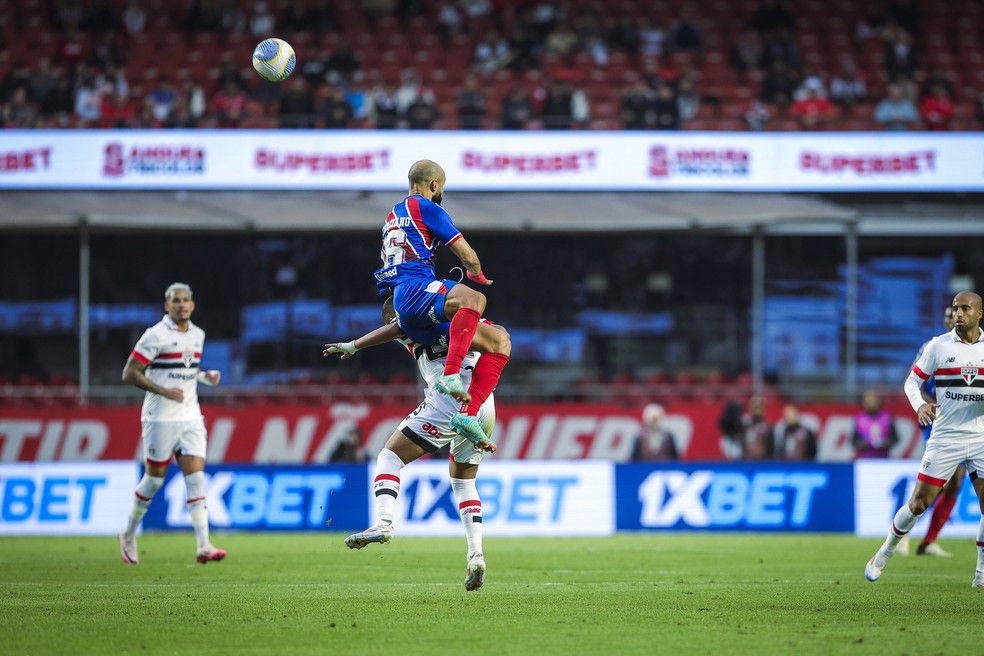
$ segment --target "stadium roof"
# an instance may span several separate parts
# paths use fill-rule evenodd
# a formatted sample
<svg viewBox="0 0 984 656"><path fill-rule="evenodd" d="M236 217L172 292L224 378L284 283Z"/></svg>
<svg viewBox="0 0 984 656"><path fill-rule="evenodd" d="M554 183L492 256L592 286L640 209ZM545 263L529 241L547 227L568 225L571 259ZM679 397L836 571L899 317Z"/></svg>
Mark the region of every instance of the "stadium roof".
<svg viewBox="0 0 984 656"><path fill-rule="evenodd" d="M841 234L845 223L857 222L860 235L984 234L984 204L956 205L945 203L889 202L858 205L807 195L743 193L539 193L457 193L444 203L463 229L500 232L525 231L555 232L646 231L704 231L748 233L760 227L771 233L796 234ZM104 192L25 191L0 193L0 231L74 230L84 222L94 229L118 232L141 231L280 232L375 231L393 199L392 192Z"/></svg>

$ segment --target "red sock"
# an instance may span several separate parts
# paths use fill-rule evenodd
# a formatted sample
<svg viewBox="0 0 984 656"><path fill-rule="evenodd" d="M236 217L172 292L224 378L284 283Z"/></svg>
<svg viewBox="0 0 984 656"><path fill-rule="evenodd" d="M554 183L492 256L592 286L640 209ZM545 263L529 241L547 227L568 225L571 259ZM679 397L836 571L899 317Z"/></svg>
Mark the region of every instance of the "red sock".
<svg viewBox="0 0 984 656"><path fill-rule="evenodd" d="M953 508L957 499L954 495L946 493L941 493L937 498L931 519L930 526L924 539L922 544L927 544L935 541L943 527L949 519Z"/></svg>
<svg viewBox="0 0 984 656"><path fill-rule="evenodd" d="M504 354L483 354L479 359L472 374L471 382L468 390L471 396L471 401L467 410L467 415L476 416L482 405L497 385L502 372L510 358Z"/></svg>
<svg viewBox="0 0 984 656"><path fill-rule="evenodd" d="M475 334L481 315L478 311L470 308L463 307L458 309L451 321L449 329L449 341L444 371L444 375L450 375L460 373L462 362L468 352Z"/></svg>

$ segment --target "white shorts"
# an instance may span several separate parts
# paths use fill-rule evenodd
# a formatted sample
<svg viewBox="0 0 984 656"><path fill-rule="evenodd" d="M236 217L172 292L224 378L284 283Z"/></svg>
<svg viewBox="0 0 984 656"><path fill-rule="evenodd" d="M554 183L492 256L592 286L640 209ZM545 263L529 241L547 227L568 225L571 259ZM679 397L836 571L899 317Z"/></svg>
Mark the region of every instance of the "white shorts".
<svg viewBox="0 0 984 656"><path fill-rule="evenodd" d="M429 393L424 402L402 421L398 428L405 436L430 454L449 444L452 458L455 462L466 464L479 464L484 452L477 449L470 441L451 429L450 421L457 412L457 405L449 397L439 396ZM493 396L491 393L480 409L478 418L486 434L491 434L495 424L495 409Z"/></svg>
<svg viewBox="0 0 984 656"><path fill-rule="evenodd" d="M943 486L951 477L960 464L966 462L969 471L973 473L984 471L984 441L979 440L971 441L953 441L939 442L931 438L927 443L922 459L918 476L918 480L937 486Z"/></svg>
<svg viewBox="0 0 984 656"><path fill-rule="evenodd" d="M142 422L142 439L145 459L152 464L165 465L170 461L172 454L193 456L206 457L206 432L203 419L169 422Z"/></svg>

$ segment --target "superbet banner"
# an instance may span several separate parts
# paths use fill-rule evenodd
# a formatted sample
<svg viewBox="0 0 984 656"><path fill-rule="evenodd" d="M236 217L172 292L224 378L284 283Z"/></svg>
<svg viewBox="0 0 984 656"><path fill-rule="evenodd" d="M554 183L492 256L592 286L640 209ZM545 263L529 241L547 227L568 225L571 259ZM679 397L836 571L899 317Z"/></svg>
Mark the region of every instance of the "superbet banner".
<svg viewBox="0 0 984 656"><path fill-rule="evenodd" d="M984 191L984 133L828 133L634 132L602 131L545 132L182 130L7 130L0 133L0 189L145 189L404 190L408 166L421 158L435 159L447 170L450 191L573 190L834 191Z"/></svg>
<svg viewBox="0 0 984 656"><path fill-rule="evenodd" d="M400 405L377 405L366 402L323 405L252 405L244 407L204 406L208 434L208 458L211 463L295 464L328 462L331 454L354 425L361 430L366 450L375 455L411 408ZM499 404L493 437L499 448L493 459L563 460L568 459L600 459L629 462L641 425L641 409L599 404L558 403L554 404ZM50 408L0 407L0 461L81 461L141 459L139 406L126 407ZM668 405L663 428L672 433L685 461L722 460L721 437L717 424L723 406L715 402ZM819 460L832 462L853 460L852 437L857 406L842 404L807 404L800 406L803 423L817 431ZM923 443L911 410L903 400L890 406L900 440L892 455L901 458L920 457ZM769 418L777 423L783 408L776 402L769 407Z"/></svg>

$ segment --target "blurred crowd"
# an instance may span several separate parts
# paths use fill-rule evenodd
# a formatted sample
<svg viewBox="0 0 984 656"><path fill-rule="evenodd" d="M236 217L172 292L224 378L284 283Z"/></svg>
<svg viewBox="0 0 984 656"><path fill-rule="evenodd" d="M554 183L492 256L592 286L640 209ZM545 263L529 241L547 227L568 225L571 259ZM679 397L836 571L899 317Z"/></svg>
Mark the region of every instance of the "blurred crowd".
<svg viewBox="0 0 984 656"><path fill-rule="evenodd" d="M900 0L828 10L851 17L846 30L817 45L815 17L781 0L764 0L729 11L727 3L707 12L690 0L654 11L647 3L627 2L612 8L599 1L401 0L254 2L195 0L171 5L158 0L93 0L89 3L12 0L0 20L0 122L7 127L194 127L550 129L597 128L652 129L924 129L976 128L984 117L978 86L957 87L954 68L942 54L924 55L919 43L939 33L926 29L916 1ZM248 68L251 45L273 34L290 40L298 52L298 70L282 84L264 82Z"/></svg>

